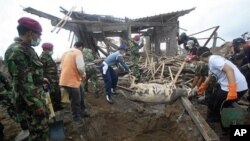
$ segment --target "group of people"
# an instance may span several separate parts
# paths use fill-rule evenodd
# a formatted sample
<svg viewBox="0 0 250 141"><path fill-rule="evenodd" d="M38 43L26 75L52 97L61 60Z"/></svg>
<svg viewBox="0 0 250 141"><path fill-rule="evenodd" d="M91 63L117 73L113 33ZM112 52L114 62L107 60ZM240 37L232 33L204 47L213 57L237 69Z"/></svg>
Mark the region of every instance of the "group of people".
<svg viewBox="0 0 250 141"><path fill-rule="evenodd" d="M13 43L9 46L5 53L4 61L9 73L9 79L4 73L0 72L0 104L6 108L11 118L20 124L22 130L17 136L15 140L18 141L25 139L30 140L44 141L48 139L48 129L49 111L46 102L45 91L49 91L51 96L54 110L59 111L63 109L61 102L61 95L60 88L64 88L68 93L70 98L73 121L79 123L83 123L83 119L88 116L84 102L84 90L88 92L88 79L91 79L91 83L95 94L98 98L97 75L95 67L96 63L91 50L84 48L84 43L79 41L75 43L73 48L66 52L62 57L60 67L61 72L59 76L57 66L52 57L54 47L52 43L42 43L43 52L39 58L33 47L39 46L41 40L42 30L40 23L33 19L27 17L23 17L18 20L17 30L19 37L15 38ZM200 47L197 39L193 37L189 37L183 32L178 40L178 44L183 44L189 55L186 60L196 66L195 73L195 77L192 86L192 90L200 95L205 92L208 108L207 121L221 121L220 110L221 104L225 107L229 106L234 102L238 100L247 92L250 85L250 42L243 39L239 38L233 40L234 52L234 60L229 60L221 56L213 55L207 47ZM105 97L108 103L114 103L112 96L116 91L118 76L116 72L113 68L114 65L121 67L128 73L132 73L139 81L141 74L139 67L139 49L144 45L139 43L141 36L137 35L132 39L121 43L119 49L106 57L98 66L103 78L105 87ZM130 59L133 63L132 66L128 66L123 59L129 49L130 53ZM3 125L0 124L0 131L1 140L3 140ZM223 131L228 134L228 130L221 125ZM241 59L240 63L236 64L236 62ZM247 99L250 100L250 95Z"/></svg>
<svg viewBox="0 0 250 141"><path fill-rule="evenodd" d="M227 136L229 133L229 129L223 126L221 119L220 111L221 107L227 107L232 106L233 103L236 102L244 95L248 92L248 99L250 103L250 97L248 89L250 84L250 42L245 40L241 38L237 38L232 41L234 52L233 56L234 60L230 59L230 60L222 56L217 55L213 55L209 48L196 46L195 49L189 48L186 45L185 49L190 52L188 56L185 60L190 63L195 65L195 74L191 88L193 93L197 93L199 95L205 94L205 100L208 108L207 113L207 122L220 122L222 130L221 136ZM187 43L190 41L187 39L194 40L186 36L184 42L180 41L178 43ZM181 34L179 40L181 40L185 34ZM196 50L195 53L191 51ZM195 40L191 42L196 42Z"/></svg>
<svg viewBox="0 0 250 141"><path fill-rule="evenodd" d="M15 38L13 43L9 46L5 53L4 60L4 64L7 68L8 74L0 72L0 104L7 109L9 116L15 121L20 124L21 132L15 137L15 141L27 140L32 141L46 141L48 138L48 124L50 112L46 101L47 101L45 93L49 91L53 106L55 112L62 110L60 87L64 87L70 95L72 113L74 122L80 122L82 117L89 116L84 112L83 93L80 84L81 80L84 80L85 76L85 66L82 53L83 43L79 42L75 42L75 47L64 55L62 62L62 74L59 79L58 69L56 64L52 57L54 47L52 43L43 43L42 46L43 51L40 57L38 56L33 47L37 46L40 44L42 32L42 27L38 21L27 17L21 17L18 21L17 31L19 36ZM4 127L2 123L0 125L0 134L1 140L4 140L4 135L3 133Z"/></svg>
<svg viewBox="0 0 250 141"><path fill-rule="evenodd" d="M15 141L27 140L32 141L44 141L48 139L48 124L50 112L46 100L45 92L49 92L50 94L53 106L55 112L63 109L61 102L61 88L65 89L69 95L73 120L79 124L83 123L83 119L89 116L85 109L86 109L84 102L84 90L88 92L88 80L90 79L95 94L98 98L97 75L94 58L91 50L84 47L83 42L77 41L74 45L74 47L65 53L62 57L60 67L60 74L58 74L58 67L52 57L54 45L48 42L44 42L41 47L42 47L43 51L40 57L39 57L33 48L39 46L42 34L42 27L38 21L28 17L23 17L18 20L17 32L19 36L15 38L13 43L8 48L5 53L4 60L4 64L7 68L9 74L0 73L0 104L6 109L13 120L20 124L21 132L16 136ZM136 36L127 43L122 43L117 51L109 55L98 67L103 77L105 88L106 101L113 104L112 95L116 93L116 87L118 79L118 76L112 67L115 65L123 67L127 73L134 71L133 72L139 77L139 70L138 63L136 63L131 71L129 67L125 62L123 58L128 50L129 49L133 49L131 56L136 56L135 60L138 62L139 58L138 54L141 47L136 43L140 40L140 36ZM0 121L0 140L3 140L4 136L3 132L4 127ZM82 87L84 83L86 87Z"/></svg>

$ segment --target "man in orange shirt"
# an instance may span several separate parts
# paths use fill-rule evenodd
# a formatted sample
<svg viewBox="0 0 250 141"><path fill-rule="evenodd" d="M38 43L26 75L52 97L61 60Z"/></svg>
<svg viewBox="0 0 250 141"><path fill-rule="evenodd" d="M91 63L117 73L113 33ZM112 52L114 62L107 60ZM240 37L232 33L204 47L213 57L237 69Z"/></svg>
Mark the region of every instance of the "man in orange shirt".
<svg viewBox="0 0 250 141"><path fill-rule="evenodd" d="M81 123L83 122L82 118L86 115L85 112L85 108L83 96L83 93L81 85L81 81L85 79L86 76L85 71L85 65L82 52L84 45L82 42L77 42L74 44L74 48L64 54L64 55L61 62L61 73L59 83L59 85L66 89L66 90L69 94L69 95L71 102L71 108L74 122L75 121Z"/></svg>

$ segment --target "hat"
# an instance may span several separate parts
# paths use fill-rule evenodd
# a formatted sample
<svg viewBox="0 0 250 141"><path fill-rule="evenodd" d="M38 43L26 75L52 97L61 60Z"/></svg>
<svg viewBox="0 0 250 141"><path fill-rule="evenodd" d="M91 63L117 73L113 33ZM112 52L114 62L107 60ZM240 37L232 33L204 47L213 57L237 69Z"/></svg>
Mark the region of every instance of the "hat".
<svg viewBox="0 0 250 141"><path fill-rule="evenodd" d="M126 52L128 48L126 44L122 43L119 48L120 49L124 49Z"/></svg>
<svg viewBox="0 0 250 141"><path fill-rule="evenodd" d="M242 43L246 43L246 41L242 38L237 38L233 40L233 47L237 47Z"/></svg>
<svg viewBox="0 0 250 141"><path fill-rule="evenodd" d="M192 40L190 40L188 41L186 46L189 47L193 47L194 45L194 41Z"/></svg>
<svg viewBox="0 0 250 141"><path fill-rule="evenodd" d="M197 56L202 56L207 53L210 53L211 55L210 49L206 47L202 47L198 48L198 49L196 53Z"/></svg>
<svg viewBox="0 0 250 141"><path fill-rule="evenodd" d="M42 28L40 24L40 23L35 20L28 17L23 17L18 20L19 25L21 25L31 30L40 34L41 34L42 30Z"/></svg>
<svg viewBox="0 0 250 141"><path fill-rule="evenodd" d="M136 41L139 41L140 39L140 35L136 35L132 38Z"/></svg>
<svg viewBox="0 0 250 141"><path fill-rule="evenodd" d="M43 42L42 47L44 50L48 50L53 49L53 44L51 43L44 43Z"/></svg>

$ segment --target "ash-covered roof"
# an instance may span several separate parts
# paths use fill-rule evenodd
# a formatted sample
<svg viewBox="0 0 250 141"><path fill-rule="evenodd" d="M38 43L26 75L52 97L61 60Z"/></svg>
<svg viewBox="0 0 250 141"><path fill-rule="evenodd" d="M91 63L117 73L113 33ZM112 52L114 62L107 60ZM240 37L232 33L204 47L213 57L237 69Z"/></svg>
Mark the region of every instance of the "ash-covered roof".
<svg viewBox="0 0 250 141"><path fill-rule="evenodd" d="M162 22L171 21L169 20L174 19L189 13L194 10L195 10L195 8L191 8L191 9L184 10L168 13L162 14L151 16L144 17L140 18L133 19L133 21L138 22L160 22L158 21Z"/></svg>

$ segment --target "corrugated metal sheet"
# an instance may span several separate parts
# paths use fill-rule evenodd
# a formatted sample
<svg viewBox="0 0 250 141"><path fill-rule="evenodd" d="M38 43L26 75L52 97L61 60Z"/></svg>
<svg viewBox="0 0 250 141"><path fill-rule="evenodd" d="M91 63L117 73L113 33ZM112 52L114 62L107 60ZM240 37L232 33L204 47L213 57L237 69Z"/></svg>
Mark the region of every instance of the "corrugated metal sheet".
<svg viewBox="0 0 250 141"><path fill-rule="evenodd" d="M192 11L196 9L194 8L190 8L192 9L178 11L169 13L162 14L151 16L139 18L133 19L133 21L140 22L165 22L171 20L173 18L177 18L186 14L187 14Z"/></svg>

